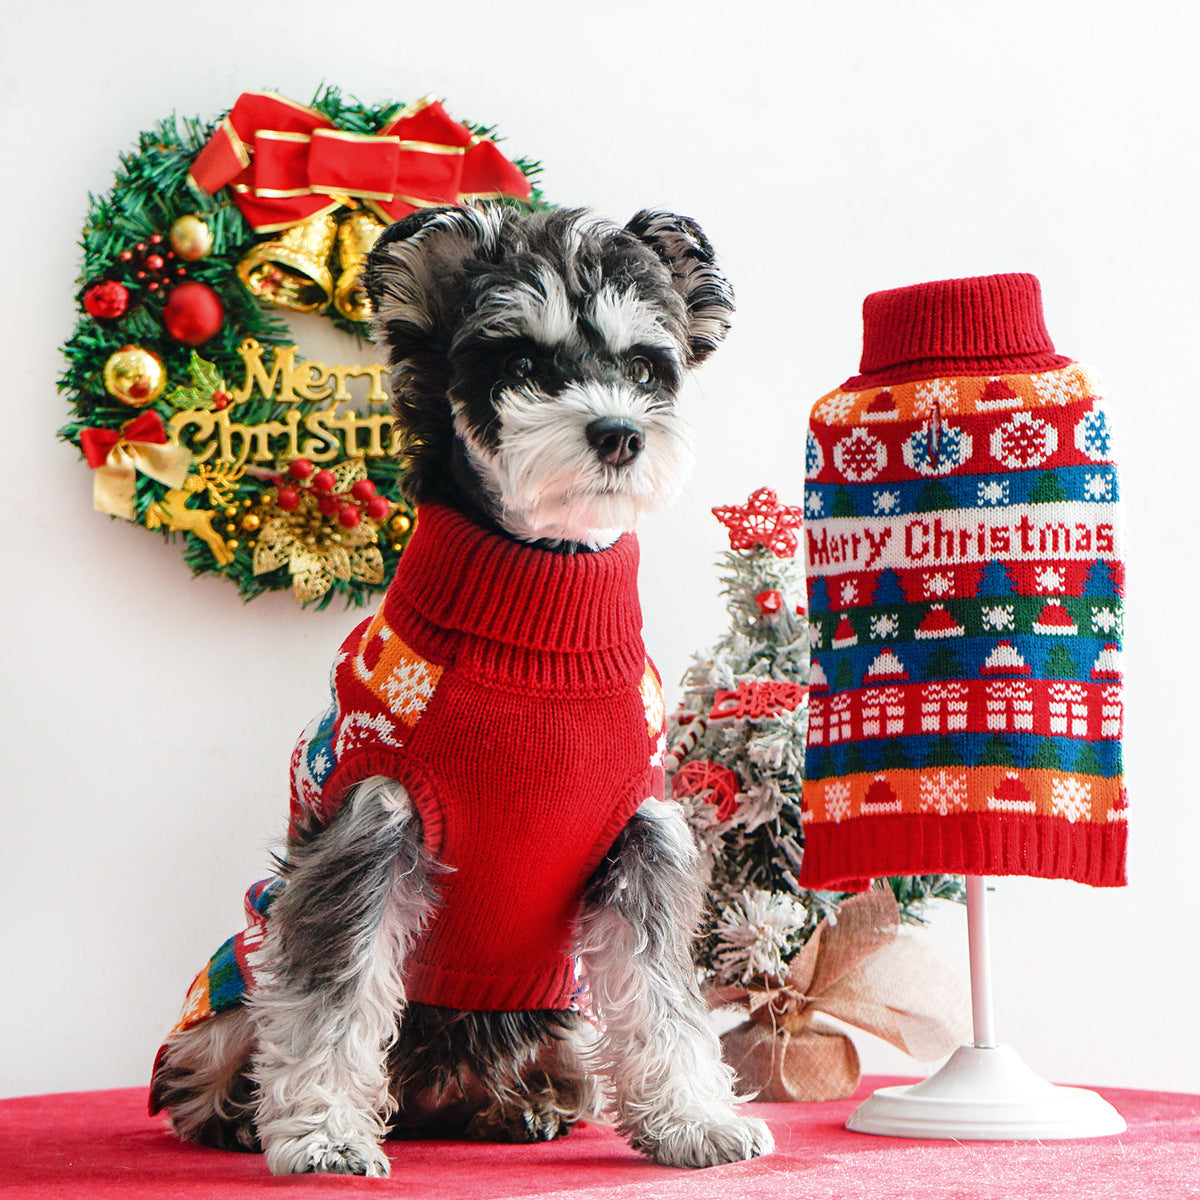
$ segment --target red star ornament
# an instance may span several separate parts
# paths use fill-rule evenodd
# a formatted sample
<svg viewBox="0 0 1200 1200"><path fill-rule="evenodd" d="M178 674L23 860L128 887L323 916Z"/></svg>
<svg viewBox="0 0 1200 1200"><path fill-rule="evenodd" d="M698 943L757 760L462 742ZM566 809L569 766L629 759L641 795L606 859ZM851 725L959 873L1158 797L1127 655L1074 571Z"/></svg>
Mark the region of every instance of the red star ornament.
<svg viewBox="0 0 1200 1200"><path fill-rule="evenodd" d="M780 505L774 489L763 487L753 492L745 505L715 506L712 511L719 521L728 528L731 549L737 550L752 549L759 546L768 547L778 558L793 557L799 547L795 530L801 527L803 519L802 507Z"/></svg>

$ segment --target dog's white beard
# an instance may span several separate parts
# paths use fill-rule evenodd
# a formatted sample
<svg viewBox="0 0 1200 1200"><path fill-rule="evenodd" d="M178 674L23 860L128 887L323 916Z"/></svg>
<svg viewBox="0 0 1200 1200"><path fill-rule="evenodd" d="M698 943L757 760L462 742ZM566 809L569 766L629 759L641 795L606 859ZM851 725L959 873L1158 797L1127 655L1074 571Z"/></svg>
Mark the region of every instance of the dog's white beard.
<svg viewBox="0 0 1200 1200"><path fill-rule="evenodd" d="M632 388L611 384L570 385L553 398L512 388L501 393L496 406L500 438L496 450L484 446L469 428L459 405L455 405L456 429L483 483L498 520L509 533L522 540L565 540L601 549L638 526L644 515L671 502L682 487L693 458L690 431L671 406ZM619 468L603 463L587 440L587 426L605 417L630 419L644 431L644 447L633 461Z"/></svg>

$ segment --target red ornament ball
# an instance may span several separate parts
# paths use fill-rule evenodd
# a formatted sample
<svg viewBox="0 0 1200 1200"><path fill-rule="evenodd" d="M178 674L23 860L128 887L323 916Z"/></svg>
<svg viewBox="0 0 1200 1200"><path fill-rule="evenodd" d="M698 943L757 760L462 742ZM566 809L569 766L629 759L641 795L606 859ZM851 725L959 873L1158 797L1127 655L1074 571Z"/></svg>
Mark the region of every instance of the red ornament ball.
<svg viewBox="0 0 1200 1200"><path fill-rule="evenodd" d="M391 512L391 503L385 497L375 496L366 505L366 515L374 521L384 521Z"/></svg>
<svg viewBox="0 0 1200 1200"><path fill-rule="evenodd" d="M354 483L351 489L351 495L357 500L364 503L372 499L376 494L376 485L369 479L361 479Z"/></svg>
<svg viewBox="0 0 1200 1200"><path fill-rule="evenodd" d="M312 481L312 485L317 491L328 493L334 489L336 483L336 479L332 471L324 469L317 472Z"/></svg>
<svg viewBox="0 0 1200 1200"><path fill-rule="evenodd" d="M231 399L228 393L218 390L213 393L212 400L213 408L217 410L222 410L230 405Z"/></svg>
<svg viewBox="0 0 1200 1200"><path fill-rule="evenodd" d="M298 492L294 489L290 488L283 488L279 490L276 501L277 506L281 509L288 512L294 511L298 506L300 497Z"/></svg>
<svg viewBox="0 0 1200 1200"><path fill-rule="evenodd" d="M337 516L339 524L346 529L352 529L359 525L362 518L358 508L352 505L345 505L339 509Z"/></svg>
<svg viewBox="0 0 1200 1200"><path fill-rule="evenodd" d="M312 473L314 469L313 463L309 460L305 458L299 458L292 461L288 467L288 472L291 477L298 480L303 480L309 477Z"/></svg>
<svg viewBox="0 0 1200 1200"><path fill-rule="evenodd" d="M708 760L694 760L681 766L672 779L671 789L673 797L679 798L695 796L709 791L708 802L716 806L715 820L719 823L729 820L737 809L737 796L740 790L740 780L735 772L721 764Z"/></svg>
<svg viewBox="0 0 1200 1200"><path fill-rule="evenodd" d="M163 322L171 337L185 345L199 346L211 339L220 329L224 321L224 311L222 303L214 290L206 284L193 281L177 284L171 292L163 311Z"/></svg>
<svg viewBox="0 0 1200 1200"><path fill-rule="evenodd" d="M116 281L106 281L90 286L85 292L83 300L85 310L96 320L114 320L124 315L128 308L129 296L128 288Z"/></svg>

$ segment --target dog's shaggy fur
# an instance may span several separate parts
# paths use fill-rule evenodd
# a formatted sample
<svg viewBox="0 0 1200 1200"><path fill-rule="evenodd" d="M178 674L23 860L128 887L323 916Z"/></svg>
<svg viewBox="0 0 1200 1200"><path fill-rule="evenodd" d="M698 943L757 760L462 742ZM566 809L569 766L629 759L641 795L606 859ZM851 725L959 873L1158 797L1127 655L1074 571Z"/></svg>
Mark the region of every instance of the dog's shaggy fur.
<svg viewBox="0 0 1200 1200"><path fill-rule="evenodd" d="M592 998L599 1028L575 1011L462 1012L405 1002L405 956L437 910L439 866L425 850L419 815L398 782L375 776L354 788L329 826L309 836L294 833L283 867L286 885L270 913L264 982L248 1003L172 1036L159 1059L151 1092L182 1137L215 1146L263 1148L272 1172L388 1173L379 1141L390 1129L532 1142L560 1136L580 1117L608 1114L633 1144L660 1163L700 1167L751 1157L773 1148L766 1125L733 1110L732 1080L696 989L689 947L703 897L694 842L676 806L648 800L619 835L581 897L574 947ZM555 552L582 553L606 547L679 489L690 457L688 429L676 408L683 373L710 354L727 331L733 300L703 233L690 219L644 211L622 229L578 210L534 214L498 207L423 210L383 233L365 275L405 437L406 488L413 501L447 504L486 528Z"/></svg>

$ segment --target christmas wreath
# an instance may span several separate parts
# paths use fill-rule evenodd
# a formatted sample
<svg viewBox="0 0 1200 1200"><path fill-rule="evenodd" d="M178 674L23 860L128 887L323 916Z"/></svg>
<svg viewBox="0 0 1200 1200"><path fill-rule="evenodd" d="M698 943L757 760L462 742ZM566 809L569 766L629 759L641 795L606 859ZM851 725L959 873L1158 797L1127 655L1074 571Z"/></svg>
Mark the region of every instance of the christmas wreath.
<svg viewBox="0 0 1200 1200"><path fill-rule="evenodd" d="M123 156L111 191L91 199L83 234L78 323L64 350L68 363L59 383L73 410L59 436L77 447L93 472L95 509L181 540L192 573L225 575L246 599L289 586L298 600L324 608L335 594L362 605L391 577L415 517L400 495L396 440L380 363L327 364L301 357L283 313L320 312L362 347L369 313L358 270L382 228L419 207L484 199L539 205L536 163L504 158L490 128L458 122L435 99L364 106L327 87L307 107L267 92L246 93L215 123L169 117L139 136L136 150Z"/></svg>

